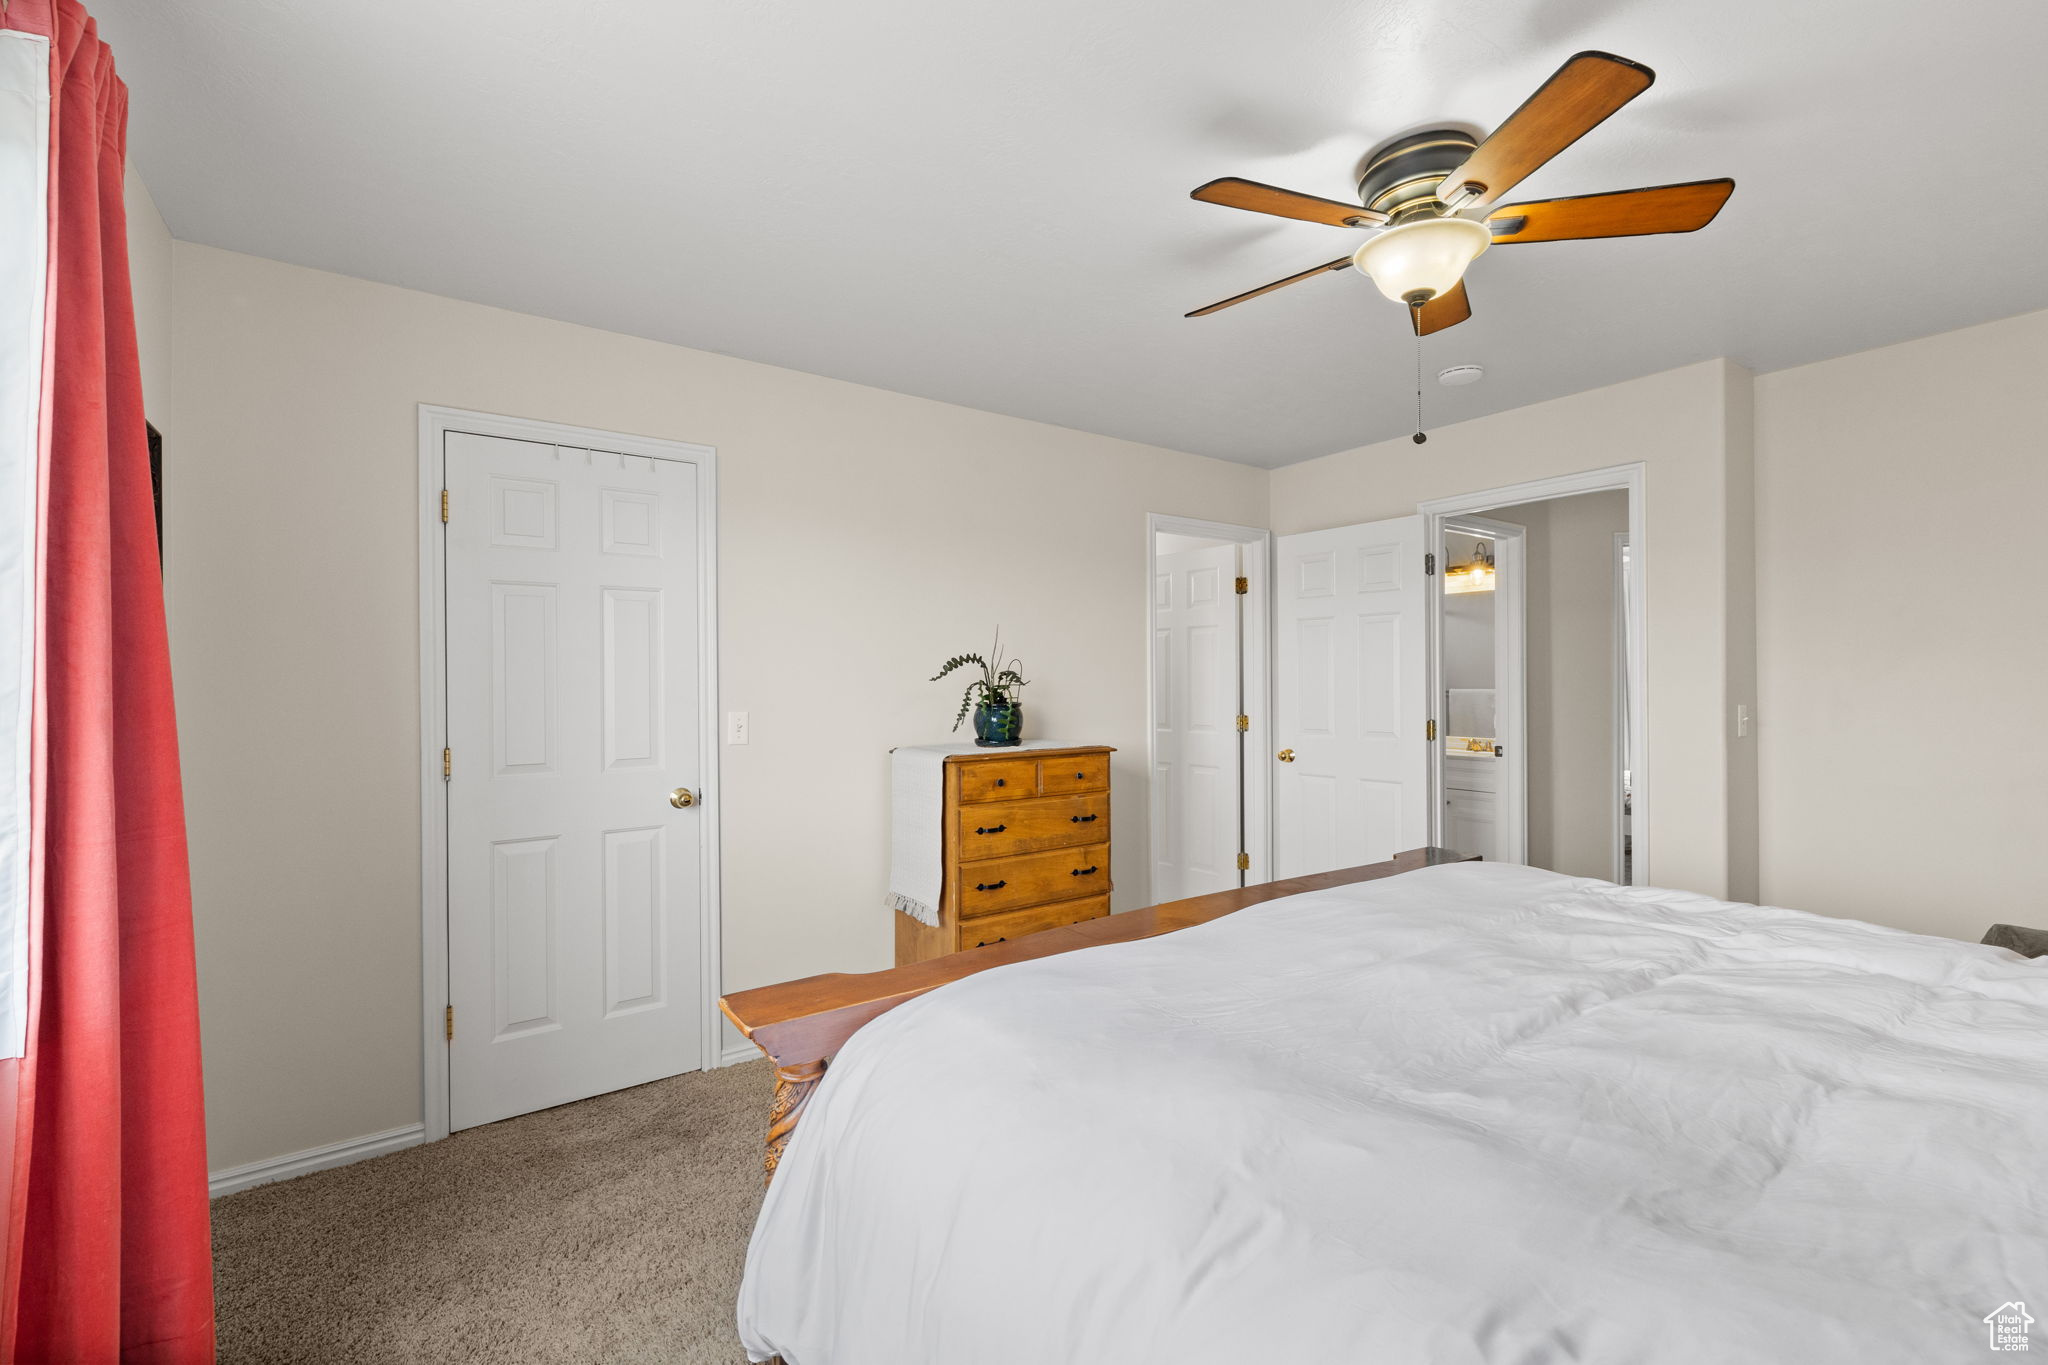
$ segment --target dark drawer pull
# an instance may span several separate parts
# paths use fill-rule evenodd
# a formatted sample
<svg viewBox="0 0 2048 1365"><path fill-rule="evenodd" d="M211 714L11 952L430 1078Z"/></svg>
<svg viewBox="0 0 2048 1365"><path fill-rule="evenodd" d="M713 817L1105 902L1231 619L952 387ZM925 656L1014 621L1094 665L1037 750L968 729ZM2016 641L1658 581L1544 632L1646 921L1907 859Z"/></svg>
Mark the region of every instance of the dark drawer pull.
<svg viewBox="0 0 2048 1365"><path fill-rule="evenodd" d="M1092 865L1086 868L1072 870L1070 874L1078 876L1095 874L1099 869L1097 865Z"/></svg>
<svg viewBox="0 0 2048 1365"><path fill-rule="evenodd" d="M994 785L999 788L1006 786L1006 779L997 778Z"/></svg>
<svg viewBox="0 0 2048 1365"><path fill-rule="evenodd" d="M979 891L991 891L999 889L1007 885L1006 879L988 884L977 884L975 889Z"/></svg>
<svg viewBox="0 0 2048 1365"><path fill-rule="evenodd" d="M1077 816L1071 817L1071 821L1075 823L1082 823L1093 822L1098 819L1098 814L1090 814L1085 816Z"/></svg>
<svg viewBox="0 0 2048 1365"><path fill-rule="evenodd" d="M977 943L976 947L992 946L991 941L984 941ZM1002 936L992 942L999 943L1006 941L1007 936Z"/></svg>
<svg viewBox="0 0 2048 1365"><path fill-rule="evenodd" d="M1087 774L1083 772L1078 772L1075 774L1076 780L1086 780Z"/></svg>
<svg viewBox="0 0 2048 1365"><path fill-rule="evenodd" d="M978 835L998 834L1005 831L1007 827L1005 823L992 827L977 827L975 831Z"/></svg>

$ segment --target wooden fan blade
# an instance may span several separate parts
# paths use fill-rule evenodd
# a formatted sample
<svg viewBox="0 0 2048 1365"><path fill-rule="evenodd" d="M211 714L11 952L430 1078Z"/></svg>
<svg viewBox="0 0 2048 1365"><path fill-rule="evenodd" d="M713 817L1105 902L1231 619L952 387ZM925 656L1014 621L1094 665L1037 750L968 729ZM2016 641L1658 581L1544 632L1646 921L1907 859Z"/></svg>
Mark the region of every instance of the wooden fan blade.
<svg viewBox="0 0 2048 1365"><path fill-rule="evenodd" d="M1419 307L1410 309L1411 321L1417 336L1424 336L1446 329L1470 318L1471 310L1465 285L1462 279L1452 290L1433 299Z"/></svg>
<svg viewBox="0 0 2048 1365"><path fill-rule="evenodd" d="M1281 288L1321 273L1336 271L1353 264L1350 256L1346 256L1334 261L1320 265L1185 314L1187 318L1204 316Z"/></svg>
<svg viewBox="0 0 2048 1365"><path fill-rule="evenodd" d="M1448 200L1463 186L1478 185L1478 195L1459 206L1460 212L1490 204L1652 84L1654 73L1647 67L1604 52L1590 51L1574 55L1514 113L1477 147L1465 163L1443 181L1438 196Z"/></svg>
<svg viewBox="0 0 2048 1365"><path fill-rule="evenodd" d="M1343 227L1376 226L1387 222L1387 215L1360 205L1324 199L1241 178L1229 177L1210 182L1190 192L1192 199L1250 211Z"/></svg>
<svg viewBox="0 0 2048 1365"><path fill-rule="evenodd" d="M1695 231L1712 221L1735 189L1733 179L1721 178L1672 185L1511 204L1494 209L1486 218L1496 244L1614 237Z"/></svg>

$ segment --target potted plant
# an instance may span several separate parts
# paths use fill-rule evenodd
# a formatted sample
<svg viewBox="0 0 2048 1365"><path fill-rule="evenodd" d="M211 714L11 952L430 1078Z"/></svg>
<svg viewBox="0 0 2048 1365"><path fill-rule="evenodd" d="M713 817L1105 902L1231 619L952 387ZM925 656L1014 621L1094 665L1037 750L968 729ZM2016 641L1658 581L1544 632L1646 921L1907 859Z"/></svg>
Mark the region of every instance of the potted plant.
<svg viewBox="0 0 2048 1365"><path fill-rule="evenodd" d="M973 712L977 746L986 747L1012 746L1021 743L1022 713L1018 692L1028 681L1021 676L1021 660L1004 661L1000 651L1000 632L999 628L989 657L968 653L948 659L932 681L939 681L955 671L972 666L981 672L967 684L953 728L956 733L971 708Z"/></svg>

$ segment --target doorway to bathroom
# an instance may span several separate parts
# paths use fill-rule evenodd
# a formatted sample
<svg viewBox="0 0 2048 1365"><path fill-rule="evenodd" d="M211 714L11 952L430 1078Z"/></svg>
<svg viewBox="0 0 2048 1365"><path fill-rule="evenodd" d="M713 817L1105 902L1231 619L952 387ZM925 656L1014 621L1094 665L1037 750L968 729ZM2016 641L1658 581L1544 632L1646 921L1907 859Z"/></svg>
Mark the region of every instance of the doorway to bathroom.
<svg viewBox="0 0 2048 1365"><path fill-rule="evenodd" d="M1639 562L1630 549L1636 491L1623 479L1604 487L1566 479L1555 491L1538 484L1466 497L1428 508L1434 591L1430 592L1432 708L1438 722L1431 744L1436 842L1483 857L1628 883L1640 861L1636 840L1640 744Z"/></svg>

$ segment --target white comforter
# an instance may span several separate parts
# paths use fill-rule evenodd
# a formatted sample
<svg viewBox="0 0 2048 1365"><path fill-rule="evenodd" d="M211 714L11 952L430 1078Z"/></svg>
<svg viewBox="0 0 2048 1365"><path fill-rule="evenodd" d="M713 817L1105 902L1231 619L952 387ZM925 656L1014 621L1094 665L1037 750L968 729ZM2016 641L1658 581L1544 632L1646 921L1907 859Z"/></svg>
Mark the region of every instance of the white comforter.
<svg viewBox="0 0 2048 1365"><path fill-rule="evenodd" d="M1991 1359L1983 1317L2012 1299L2033 1303L2048 1336L2048 961L1856 923L1493 865L1462 865L1273 902L1185 932L995 969L934 992L869 1023L845 1048L812 1100L760 1212L738 1311L748 1351L802 1365L1238 1365L1307 1361L1370 1365L1964 1362Z"/></svg>

